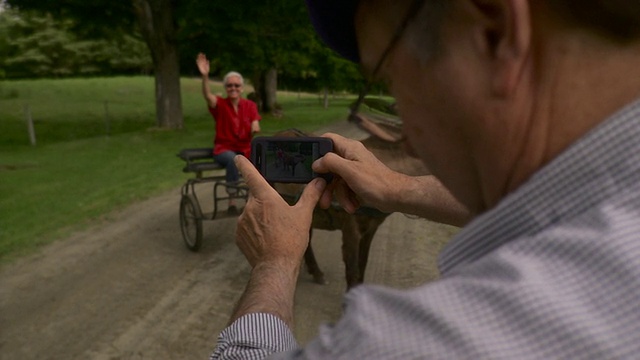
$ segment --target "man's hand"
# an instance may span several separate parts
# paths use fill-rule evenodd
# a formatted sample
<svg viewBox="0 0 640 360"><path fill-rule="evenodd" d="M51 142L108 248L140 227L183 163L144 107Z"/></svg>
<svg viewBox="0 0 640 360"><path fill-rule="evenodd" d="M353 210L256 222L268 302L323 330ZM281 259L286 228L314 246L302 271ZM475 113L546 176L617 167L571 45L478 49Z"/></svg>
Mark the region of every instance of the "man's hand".
<svg viewBox="0 0 640 360"><path fill-rule="evenodd" d="M196 63L200 72L202 76L208 76L210 69L210 65L208 60L207 59L205 54L201 53L199 53L196 59Z"/></svg>
<svg viewBox="0 0 640 360"><path fill-rule="evenodd" d="M384 211L394 211L389 208L388 198L390 194L399 184L401 179L405 176L390 169L373 155L361 142L345 138L336 134L329 133L322 136L333 139L334 147L334 153L329 153L314 162L312 167L315 172L322 173L334 173L334 180L326 189L320 201L320 207L329 208L334 192L337 199L347 212L353 213L360 207L361 203L369 205Z"/></svg>
<svg viewBox="0 0 640 360"><path fill-rule="evenodd" d="M249 197L245 208L239 218L236 235L236 242L252 267L266 263L280 267L296 267L300 265L304 253L308 245L313 210L324 190L326 184L324 180L320 178L315 179L306 186L297 204L292 206L286 203L279 193L271 187L248 159L238 154L235 159L236 165L244 178L249 188Z"/></svg>
<svg viewBox="0 0 640 360"><path fill-rule="evenodd" d="M380 161L358 141L351 140L335 134L326 134L322 136L330 137L334 143L334 153L329 153L314 162L312 167L315 172L322 173L330 172L334 174L334 180L326 188L319 202L321 208L328 208L334 196L347 212L354 213L362 203L386 212L393 212L397 211L422 217L434 221L457 226L464 226L474 215L448 191L434 175L416 176L410 176L393 171Z"/></svg>

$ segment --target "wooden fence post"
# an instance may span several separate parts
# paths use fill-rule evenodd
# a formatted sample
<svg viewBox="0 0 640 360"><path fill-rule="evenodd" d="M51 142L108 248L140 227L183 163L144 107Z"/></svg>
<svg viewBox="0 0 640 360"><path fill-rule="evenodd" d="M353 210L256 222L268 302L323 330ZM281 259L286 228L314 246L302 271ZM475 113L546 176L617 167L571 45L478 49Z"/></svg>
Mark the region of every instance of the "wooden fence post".
<svg viewBox="0 0 640 360"><path fill-rule="evenodd" d="M30 142L32 146L36 146L36 137L34 125L29 105L25 104L24 108L26 121L27 123Z"/></svg>
<svg viewBox="0 0 640 360"><path fill-rule="evenodd" d="M105 116L106 132L106 136L109 137L110 135L110 118L108 108L108 101L104 101Z"/></svg>

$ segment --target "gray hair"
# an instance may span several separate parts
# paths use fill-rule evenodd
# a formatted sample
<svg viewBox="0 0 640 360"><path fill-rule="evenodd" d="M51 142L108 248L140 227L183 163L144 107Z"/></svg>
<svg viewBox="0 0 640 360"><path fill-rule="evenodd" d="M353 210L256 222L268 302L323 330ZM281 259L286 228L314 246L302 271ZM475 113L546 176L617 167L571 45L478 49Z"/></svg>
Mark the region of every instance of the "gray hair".
<svg viewBox="0 0 640 360"><path fill-rule="evenodd" d="M223 80L223 84L227 85L227 81L229 77L237 77L240 79L240 83L243 85L244 85L244 81L243 76L239 73L234 71L230 71L224 76Z"/></svg>

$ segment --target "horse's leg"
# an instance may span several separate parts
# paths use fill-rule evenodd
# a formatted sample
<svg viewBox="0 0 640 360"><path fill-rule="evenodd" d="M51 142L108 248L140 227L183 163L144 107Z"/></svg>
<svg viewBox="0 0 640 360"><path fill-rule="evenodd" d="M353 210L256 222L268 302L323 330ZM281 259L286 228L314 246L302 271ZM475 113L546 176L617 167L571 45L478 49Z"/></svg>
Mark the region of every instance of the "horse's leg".
<svg viewBox="0 0 640 360"><path fill-rule="evenodd" d="M345 274L347 286L347 290L361 283L359 276L360 273L359 268L359 244L361 236L358 225L354 217L350 217L345 220L342 229L342 250L343 260L345 267Z"/></svg>
<svg viewBox="0 0 640 360"><path fill-rule="evenodd" d="M386 217L380 217L378 218L371 218L367 219L360 224L360 232L362 235L360 240L359 249L358 266L359 272L358 277L359 283L364 283L365 271L367 266L370 249L372 241L379 227L384 221Z"/></svg>
<svg viewBox="0 0 640 360"><path fill-rule="evenodd" d="M304 258L308 273L312 275L315 283L323 285L326 283L323 272L320 269L314 254L311 242L312 240L312 229L310 229L309 243L304 255Z"/></svg>

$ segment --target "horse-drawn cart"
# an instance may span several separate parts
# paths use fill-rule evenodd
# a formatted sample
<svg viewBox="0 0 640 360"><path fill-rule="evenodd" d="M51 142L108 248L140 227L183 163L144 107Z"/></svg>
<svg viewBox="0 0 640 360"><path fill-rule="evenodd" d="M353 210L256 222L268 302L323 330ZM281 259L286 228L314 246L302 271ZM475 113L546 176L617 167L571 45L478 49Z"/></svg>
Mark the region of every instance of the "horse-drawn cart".
<svg viewBox="0 0 640 360"><path fill-rule="evenodd" d="M203 231L202 221L207 220L212 220L238 216L221 210L220 201L229 200L231 196L226 190L231 189L235 190L233 198L246 200L248 195L248 188L243 183L226 183L224 172L218 175L204 176L205 171L224 170L223 166L215 161L212 156L212 148L194 148L181 150L177 156L186 162L182 172L193 173L194 177L188 179L182 187L179 216L182 235L187 248L193 251L198 251L202 245ZM196 190L200 185L213 183L213 208L211 212L203 212ZM220 197L220 192L228 195Z"/></svg>

